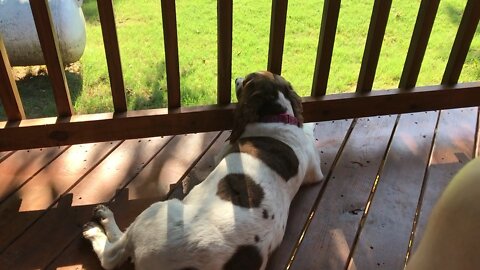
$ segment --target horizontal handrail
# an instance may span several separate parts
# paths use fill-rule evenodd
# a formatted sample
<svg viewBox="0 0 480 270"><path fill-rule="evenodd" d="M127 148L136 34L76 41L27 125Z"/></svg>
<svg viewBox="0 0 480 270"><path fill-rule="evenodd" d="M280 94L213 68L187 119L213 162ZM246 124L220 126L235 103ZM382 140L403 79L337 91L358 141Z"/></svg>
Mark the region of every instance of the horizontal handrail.
<svg viewBox="0 0 480 270"><path fill-rule="evenodd" d="M181 134L185 133L214 131L230 129L232 125L233 112L235 103L223 106L217 105L170 109L157 109L137 111L129 111L122 113L110 113L83 115L59 118L55 117L51 118L25 120L14 122L0 122L0 151L95 142ZM306 122L331 120L424 111L462 107L477 106L480 102L480 81L449 86L435 86L417 87L409 90L395 89L369 92L365 94L355 93L337 94L318 97L307 97L303 99L304 117Z"/></svg>

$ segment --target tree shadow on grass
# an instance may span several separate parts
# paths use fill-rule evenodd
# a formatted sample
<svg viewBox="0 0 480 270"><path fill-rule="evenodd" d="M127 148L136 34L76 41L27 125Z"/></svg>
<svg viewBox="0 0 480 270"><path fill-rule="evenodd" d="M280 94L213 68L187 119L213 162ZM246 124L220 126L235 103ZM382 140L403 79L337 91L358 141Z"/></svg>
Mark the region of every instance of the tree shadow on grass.
<svg viewBox="0 0 480 270"><path fill-rule="evenodd" d="M143 91L127 91L127 99L132 100L129 102L131 105L133 110L161 108L166 107L167 101L166 71L165 61L161 61L155 65L155 72L149 76L145 82L145 86L149 89L147 95L142 95L141 92Z"/></svg>
<svg viewBox="0 0 480 270"><path fill-rule="evenodd" d="M446 5L446 14L447 14L450 21L452 23L455 25L459 26L464 13L465 7L466 6L460 5L456 5L449 2L447 2ZM476 32L477 36L480 32L480 27L477 27Z"/></svg>
<svg viewBox="0 0 480 270"><path fill-rule="evenodd" d="M98 11L97 0L84 0L83 2L82 9L84 16L85 20L89 23L99 23L99 16ZM122 0L115 0L114 5L121 1Z"/></svg>
<svg viewBox="0 0 480 270"><path fill-rule="evenodd" d="M131 100L130 103L133 110L148 109L163 108L167 107L168 97L168 92L166 76L166 69L165 62L164 60L156 64L155 73L148 77L144 85L149 89L149 95L142 95L140 91L127 91L127 99ZM202 89L192 88L186 86L190 76L195 73L193 69L184 69L180 71L181 102L182 106L198 103L203 93Z"/></svg>
<svg viewBox="0 0 480 270"><path fill-rule="evenodd" d="M35 76L26 76L16 81L17 86L24 109L27 118L55 117L57 113L52 87L48 75L43 73ZM70 92L72 104L74 104L83 89L83 78L81 73L66 71L65 74ZM4 109L3 104L0 104L0 121L6 121L7 119Z"/></svg>

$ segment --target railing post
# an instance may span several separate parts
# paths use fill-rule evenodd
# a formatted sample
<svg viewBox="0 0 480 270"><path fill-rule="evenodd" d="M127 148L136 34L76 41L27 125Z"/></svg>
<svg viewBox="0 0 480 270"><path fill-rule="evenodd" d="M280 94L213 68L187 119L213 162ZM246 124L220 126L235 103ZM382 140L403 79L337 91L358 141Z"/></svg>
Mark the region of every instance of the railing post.
<svg viewBox="0 0 480 270"><path fill-rule="evenodd" d="M101 25L105 51L109 74L112 97L115 112L125 112L127 108L124 83L118 41L116 30L112 0L97 0L97 4Z"/></svg>
<svg viewBox="0 0 480 270"><path fill-rule="evenodd" d="M217 82L217 103L223 105L229 104L231 101L232 60L232 42L233 20L233 0L217 0L217 19L218 39L217 43L218 55L218 60L217 71L218 75Z"/></svg>
<svg viewBox="0 0 480 270"><path fill-rule="evenodd" d="M51 81L55 99L58 116L71 116L73 111L71 101L70 94L65 75L64 67L58 43L58 38L52 20L50 10L48 4L48 0L30 0L30 4L37 31L44 57L48 72L49 77Z"/></svg>
<svg viewBox="0 0 480 270"><path fill-rule="evenodd" d="M479 21L480 15L480 0L469 0L465 8L459 28L457 32L456 36L442 80L441 84L455 84L457 83L467 55Z"/></svg>
<svg viewBox="0 0 480 270"><path fill-rule="evenodd" d="M12 75L10 63L7 54L1 34L0 37L0 97L6 114L9 121L16 121L24 119L25 115L23 107L18 91L15 81Z"/></svg>
<svg viewBox="0 0 480 270"><path fill-rule="evenodd" d="M410 44L399 84L399 88L406 89L413 88L416 84L425 53L426 49L433 25L437 12L440 0L422 0L417 17L413 33L410 42Z"/></svg>
<svg viewBox="0 0 480 270"><path fill-rule="evenodd" d="M325 0L323 10L321 27L316 60L313 82L311 95L316 97L325 95L327 86L333 50L336 32L341 0Z"/></svg>
<svg viewBox="0 0 480 270"><path fill-rule="evenodd" d="M377 66L381 49L391 6L392 0L376 0L374 4L368 32L367 40L365 46L363 57L356 90L359 93L370 92L372 88Z"/></svg>
<svg viewBox="0 0 480 270"><path fill-rule="evenodd" d="M177 30L176 19L175 0L161 0L162 17L164 34L165 59L167 79L168 101L168 108L172 109L181 107L180 96L180 80L179 67L178 44Z"/></svg>
<svg viewBox="0 0 480 270"><path fill-rule="evenodd" d="M273 0L272 3L271 17L270 32L269 48L268 59L268 66L267 68L270 72L281 75L284 45L286 22L287 10L288 4L288 0Z"/></svg>

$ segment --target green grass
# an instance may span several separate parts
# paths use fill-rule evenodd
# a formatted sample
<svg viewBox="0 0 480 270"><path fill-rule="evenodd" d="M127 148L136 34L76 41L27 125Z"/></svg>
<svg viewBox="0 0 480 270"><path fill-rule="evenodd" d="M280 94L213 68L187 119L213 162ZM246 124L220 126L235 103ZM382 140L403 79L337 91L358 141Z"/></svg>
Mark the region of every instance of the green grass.
<svg viewBox="0 0 480 270"><path fill-rule="evenodd" d="M114 5L128 105L128 109L140 109L165 107L167 101L165 67L160 0L115 0ZM199 105L216 103L217 52L216 33L217 29L216 6L218 0L176 0L182 105ZM67 76L76 113L108 112L113 110L108 76L101 32L95 0L85 0L83 8L87 25L87 46L80 63L80 72L68 72ZM320 0L289 1L286 31L285 49L282 75L289 80L301 95L309 95L313 76L323 4ZM341 7L327 93L349 92L355 89L373 5L373 0L343 0ZM239 0L234 2L232 77L242 76L253 71L265 69L267 65L271 1ZM418 10L420 0L394 0L392 6L374 84L374 89L394 88L398 85ZM467 0L443 0L440 4L433 30L418 80L418 85L439 84ZM28 117L51 116L56 114L47 76L33 76L17 81ZM480 51L479 28L478 28L459 81L475 81L480 79Z"/></svg>

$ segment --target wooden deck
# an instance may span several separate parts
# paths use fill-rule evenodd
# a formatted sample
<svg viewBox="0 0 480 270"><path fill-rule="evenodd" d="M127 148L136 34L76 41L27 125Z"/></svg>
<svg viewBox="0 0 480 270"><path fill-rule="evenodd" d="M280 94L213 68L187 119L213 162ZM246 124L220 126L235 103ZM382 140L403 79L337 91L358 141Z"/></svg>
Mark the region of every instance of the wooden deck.
<svg viewBox="0 0 480 270"><path fill-rule="evenodd" d="M292 205L286 234L283 243L270 260L269 269L403 269L407 253L415 247L424 229L426 220L433 205L452 175L465 163L478 153L478 108L459 109L323 122L317 124L316 135L322 156L322 167L326 177L322 184L301 188ZM81 238L81 226L89 220L94 206L99 203L109 203L115 213L119 224L123 229L145 208L154 201L174 197L180 198L213 169L213 157L227 138L228 131L98 143L0 153L0 269L101 269L89 244ZM132 265L126 264L121 269L133 269Z"/></svg>

